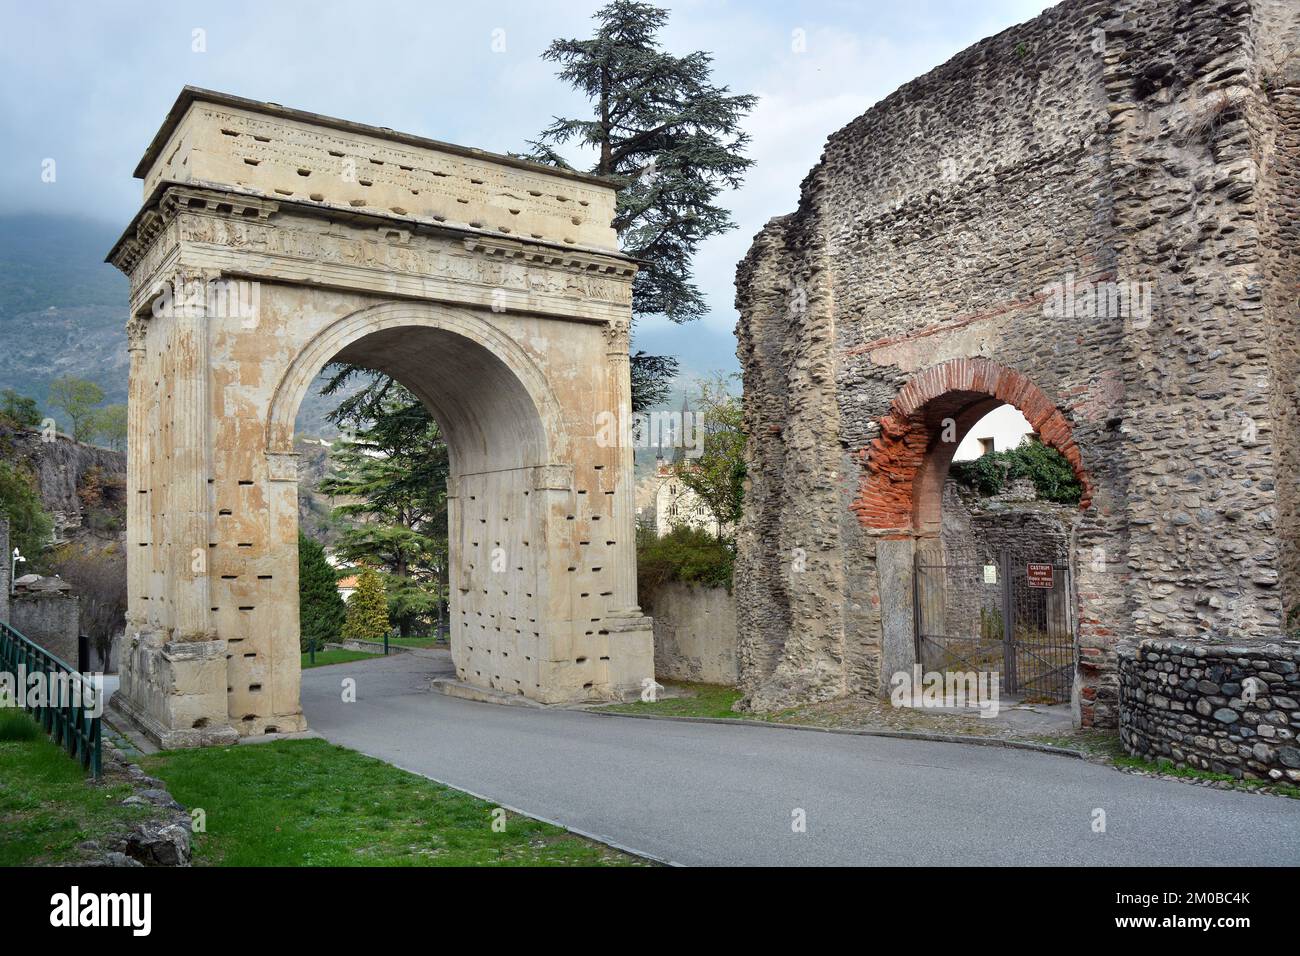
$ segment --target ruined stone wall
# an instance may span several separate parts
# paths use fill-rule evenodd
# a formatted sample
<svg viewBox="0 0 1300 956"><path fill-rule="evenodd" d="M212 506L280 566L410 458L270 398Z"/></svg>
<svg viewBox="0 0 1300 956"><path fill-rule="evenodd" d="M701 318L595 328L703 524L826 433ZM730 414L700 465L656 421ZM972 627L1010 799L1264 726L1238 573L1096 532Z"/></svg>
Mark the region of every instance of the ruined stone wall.
<svg viewBox="0 0 1300 956"><path fill-rule="evenodd" d="M923 464L943 442L937 424L950 415L962 426L992 399L1018 404L1045 441L1069 457L1087 491L1071 532L1079 608L1080 708L1084 723L1115 723L1115 644L1162 634L1256 641L1277 637L1281 623L1280 577L1290 572L1273 516L1290 514L1277 445L1290 426L1278 392L1294 393L1293 348L1268 343L1296 319L1279 304L1273 329L1259 319L1264 273L1255 192L1270 180L1234 103L1258 96L1250 76L1252 16L1294 22L1294 8L1267 0L1219 4L1073 0L978 44L891 95L829 139L821 162L805 180L798 212L767 224L738 270L739 354L744 370L751 484L737 570L742 683L750 706L767 707L877 688L884 616L880 557L928 532L919 516L940 493ZM1139 292L1124 308L1090 309L1086 295L1106 287ZM1062 310L1047 290L1054 288L1086 304ZM1238 438L1245 414L1260 425L1251 442ZM1295 217L1277 200L1278 220L1293 229ZM1270 131L1281 96L1259 125Z"/></svg>
<svg viewBox="0 0 1300 956"><path fill-rule="evenodd" d="M63 542L88 524L87 507L81 492L93 481L105 499L101 503L106 512L116 515L124 508L119 489L125 478L125 457L123 453L76 441L68 436L55 433L48 441L40 430L8 427L0 424L0 445L13 460L24 464L31 472L43 507L53 519L53 536L56 542Z"/></svg>
<svg viewBox="0 0 1300 956"><path fill-rule="evenodd" d="M22 635L75 668L79 666L79 625L80 605L77 597L61 592L18 593L12 598L8 623Z"/></svg>
<svg viewBox="0 0 1300 956"><path fill-rule="evenodd" d="M1271 192L1274 160L1293 161L1253 144L1250 119L1261 94L1254 34L1260 17L1295 27L1300 10L1281 0L1209 5L1145 5L1125 18L1105 59L1112 191L1116 200L1113 244L1120 272L1155 277L1161 290L1153 320L1125 335L1124 466L1131 479L1124 510L1133 535L1127 559L1134 572L1134 608L1124 638L1176 638L1244 642L1277 639L1282 622L1279 486L1297 479L1283 467L1282 455L1296 440L1278 414L1277 396L1294 390L1270 366L1271 341L1286 329L1270 326L1262 290L1273 281L1260 213L1260 194ZM1282 320L1294 341L1297 317L1293 299Z"/></svg>
<svg viewBox="0 0 1300 956"><path fill-rule="evenodd" d="M1251 35L1256 55L1247 72L1252 97L1248 114L1253 156L1262 173L1259 187L1262 314L1272 384L1269 393L1269 414L1278 496L1276 526L1279 549L1280 588L1285 611L1289 613L1289 634L1300 634L1300 328L1298 292L1300 288L1300 17L1278 5L1261 5L1253 11Z"/></svg>

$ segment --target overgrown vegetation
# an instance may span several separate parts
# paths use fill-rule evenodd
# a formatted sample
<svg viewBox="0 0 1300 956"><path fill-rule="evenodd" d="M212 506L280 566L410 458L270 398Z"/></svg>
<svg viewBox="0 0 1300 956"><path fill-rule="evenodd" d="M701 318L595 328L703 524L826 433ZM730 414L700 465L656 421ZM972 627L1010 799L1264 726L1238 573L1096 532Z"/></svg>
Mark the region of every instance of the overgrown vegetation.
<svg viewBox="0 0 1300 956"><path fill-rule="evenodd" d="M1243 778L1235 778L1229 774L1206 771L1187 767L1177 768L1173 761L1166 757L1159 757L1154 762L1126 754L1113 758L1113 763L1120 768L1128 768L1158 773L1191 781L1203 781L1227 784L1235 789L1254 789L1265 788L1280 795L1295 799L1300 799L1300 788L1284 782Z"/></svg>
<svg viewBox="0 0 1300 956"><path fill-rule="evenodd" d="M169 790L183 805L205 809L207 831L195 835L195 865L258 866L510 866L637 865L641 860L534 819L496 810L492 804L322 740L283 740L260 745L167 752L143 758L144 769L166 781Z"/></svg>
<svg viewBox="0 0 1300 956"><path fill-rule="evenodd" d="M700 529L680 526L660 538L653 530L642 527L637 532L637 558L638 592L647 596L658 586L673 581L710 587L731 586L735 553L732 545Z"/></svg>
<svg viewBox="0 0 1300 956"><path fill-rule="evenodd" d="M44 556L49 545L54 523L44 509L36 487L34 475L20 463L0 458L0 516L9 522L10 549L17 548L28 562L18 573L39 572L45 569ZM4 443L0 441L0 449L7 457L11 449L2 447Z"/></svg>
<svg viewBox="0 0 1300 956"><path fill-rule="evenodd" d="M121 806L121 801L131 793L127 783L91 784L79 764L68 757L61 747L50 741L26 712L11 708L0 708L0 867L62 864L84 862L86 855L77 845L88 840L103 841L107 834L126 831L133 823L149 818L157 810L151 807Z"/></svg>
<svg viewBox="0 0 1300 956"><path fill-rule="evenodd" d="M1066 504L1078 504L1082 496L1082 486L1076 477L1070 463L1056 450L1035 439L1029 439L1014 449L987 453L972 461L955 463L951 466L950 475L961 484L987 496L999 494L1015 480L1026 478L1033 481L1039 499Z"/></svg>
<svg viewBox="0 0 1300 956"><path fill-rule="evenodd" d="M61 412L71 424L73 438L82 442L91 442L97 438L115 450L123 449L127 433L127 406L120 404L100 405L106 395L97 383L66 375L51 382L48 406Z"/></svg>
<svg viewBox="0 0 1300 956"><path fill-rule="evenodd" d="M25 428L35 428L41 424L42 416L38 405L34 399L20 394L12 388L5 388L0 393L0 418L16 427Z"/></svg>

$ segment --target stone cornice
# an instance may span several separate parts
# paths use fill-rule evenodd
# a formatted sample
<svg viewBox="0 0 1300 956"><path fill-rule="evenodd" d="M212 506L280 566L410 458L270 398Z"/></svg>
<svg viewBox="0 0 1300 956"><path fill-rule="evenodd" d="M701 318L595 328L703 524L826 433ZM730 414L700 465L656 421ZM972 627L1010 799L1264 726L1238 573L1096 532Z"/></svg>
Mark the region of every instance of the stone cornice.
<svg viewBox="0 0 1300 956"><path fill-rule="evenodd" d="M128 276L167 224L183 209L208 210L238 218L267 219L279 209L279 203L259 197L234 192L195 188L168 183L168 188L159 190L157 196L140 211L111 250L105 260Z"/></svg>
<svg viewBox="0 0 1300 956"><path fill-rule="evenodd" d="M543 245L534 242L478 235L465 237L463 241L465 248L472 252L507 258L520 259L527 262L628 278L635 275L637 267L633 260L604 254Z"/></svg>
<svg viewBox="0 0 1300 956"><path fill-rule="evenodd" d="M404 234L418 233L462 238L467 250L542 264L629 278L637 271L637 260L627 256L579 246L560 245L542 240L524 240L412 217L378 215L334 205L293 200L269 200L260 195L208 184L187 184L165 181L160 183L104 259L128 275L164 226L184 207L213 211L233 218L266 219L281 211L390 228Z"/></svg>

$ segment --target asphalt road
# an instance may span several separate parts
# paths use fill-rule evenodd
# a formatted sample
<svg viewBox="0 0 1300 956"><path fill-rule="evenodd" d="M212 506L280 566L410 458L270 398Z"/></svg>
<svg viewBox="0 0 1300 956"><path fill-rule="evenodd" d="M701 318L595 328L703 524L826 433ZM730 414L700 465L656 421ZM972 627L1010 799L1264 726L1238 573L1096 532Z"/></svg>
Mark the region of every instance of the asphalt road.
<svg viewBox="0 0 1300 956"><path fill-rule="evenodd" d="M304 671L302 694L309 725L326 738L497 803L662 860L681 864L800 865L1300 865L1300 801L1147 779L1067 757L989 747L751 727L614 718L573 711L509 707L452 699L429 689L430 677L451 672L446 653L429 656L406 655ZM357 701L342 703L341 680L356 679ZM1105 832L1093 832L1097 809L1104 811ZM807 829L794 831L800 809Z"/></svg>

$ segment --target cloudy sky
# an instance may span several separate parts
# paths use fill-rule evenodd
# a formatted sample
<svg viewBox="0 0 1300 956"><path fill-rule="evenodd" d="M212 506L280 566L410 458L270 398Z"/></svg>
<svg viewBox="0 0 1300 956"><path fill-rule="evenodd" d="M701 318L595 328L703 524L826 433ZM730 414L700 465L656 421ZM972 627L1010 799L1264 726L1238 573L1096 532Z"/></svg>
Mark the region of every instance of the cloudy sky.
<svg viewBox="0 0 1300 956"><path fill-rule="evenodd" d="M0 0L0 143L0 212L72 213L125 225L141 198L132 170L182 85L191 84L495 151L519 150L554 115L581 115L584 105L538 56L552 38L587 35L595 3L584 0L459 0L395 0L114 3ZM697 261L697 278L710 303L711 315L685 327L647 320L639 329L637 346L681 357L688 371L734 370L734 266L766 219L793 210L803 176L818 159L826 137L891 91L979 39L1035 16L1050 4L1042 0L819 0L815 2L660 0L673 11L664 44L678 55L701 48L715 54L716 81L761 98L748 123L756 165L743 188L728 199L740 228L705 245ZM56 159L57 180L42 183L42 161ZM806 51L796 52L791 40L797 29L806 37ZM504 50L494 51L493 36L504 39Z"/></svg>

